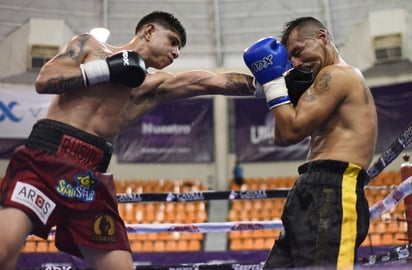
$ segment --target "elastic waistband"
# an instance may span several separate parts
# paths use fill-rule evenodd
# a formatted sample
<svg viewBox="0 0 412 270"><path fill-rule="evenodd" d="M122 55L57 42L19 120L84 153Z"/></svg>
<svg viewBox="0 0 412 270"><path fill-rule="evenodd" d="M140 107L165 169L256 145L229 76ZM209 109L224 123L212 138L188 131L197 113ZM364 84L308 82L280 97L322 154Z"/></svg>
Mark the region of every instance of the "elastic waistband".
<svg viewBox="0 0 412 270"><path fill-rule="evenodd" d="M112 143L105 140L99 137L63 123L48 119L42 119L35 124L25 144L26 147L49 153L58 156L65 157L90 168L102 172L106 172L110 161L113 150Z"/></svg>
<svg viewBox="0 0 412 270"><path fill-rule="evenodd" d="M338 174L343 174L348 166L349 163L340 161L332 160L314 160L316 161L311 161L303 164L297 168L300 175L309 171L326 171Z"/></svg>
<svg viewBox="0 0 412 270"><path fill-rule="evenodd" d="M326 172L339 175L343 175L349 167L353 168L357 173L356 177L358 186L363 188L364 180L368 177L366 171L359 166L351 163L334 160L315 160L306 163L298 167L299 174L302 174L310 172ZM325 184L332 184L333 180L324 178L326 179L316 179L316 181L325 182ZM336 185L340 185L340 183L335 183Z"/></svg>

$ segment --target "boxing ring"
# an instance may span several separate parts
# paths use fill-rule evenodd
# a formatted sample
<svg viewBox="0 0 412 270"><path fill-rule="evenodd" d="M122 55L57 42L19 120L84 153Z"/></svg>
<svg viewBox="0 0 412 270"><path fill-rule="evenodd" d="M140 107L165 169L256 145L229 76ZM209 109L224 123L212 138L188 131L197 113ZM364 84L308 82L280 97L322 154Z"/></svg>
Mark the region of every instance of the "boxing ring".
<svg viewBox="0 0 412 270"><path fill-rule="evenodd" d="M370 220L376 219L392 209L402 202L405 202L406 219L399 221L408 223L407 240L408 244L398 246L359 257L357 264L357 268L390 269L393 265L394 269L411 269L412 263L412 163L405 163L401 168L402 182L398 185L390 185L391 191L384 199L373 204L370 208ZM190 192L117 193L118 204L134 204L160 202L171 202L176 203L221 200L228 200L232 202L238 200L253 200L285 198L289 192L290 188L277 188L273 189L251 190L231 190L223 191L209 190ZM127 224L128 235L160 233L162 232L197 233L231 232L282 229L282 222L278 219L273 220L243 221L192 223L170 223L148 224ZM234 269L239 270L260 269L268 251L248 253L248 257L240 261L216 259L212 257L202 262L189 261L185 263L173 264L143 264L145 253L133 254L136 270L145 269L191 270L214 269ZM375 177L406 148L412 142L412 126L410 126L400 135L371 167L368 171L371 180ZM44 263L39 267L24 266L24 260L34 260L34 257L22 256L19 266L21 270L48 269L52 270L63 269L77 269L81 270L92 269L83 261L72 257L70 261L62 254L56 254L63 257L60 261L50 257L50 263ZM364 190L383 188L378 186L369 186L367 182ZM158 263L163 255L158 253ZM194 253L189 252L187 259L191 257ZM43 260L48 260L46 255ZM178 256L177 252L172 256Z"/></svg>
<svg viewBox="0 0 412 270"><path fill-rule="evenodd" d="M120 204L129 203L170 202L176 203L221 200L252 200L282 198L286 196L289 190L288 188L277 188L279 189L261 190L243 190L215 191L210 190L204 191L193 192L141 193L119 193L117 197ZM245 221L223 222L190 223L132 224L128 224L127 227L128 234L147 234L164 232L195 233L203 233L226 232L254 230L281 229L282 225L281 220L269 220L267 221ZM171 265L153 264L151 265L139 263L142 259L136 253L135 269L207 269L260 269L262 265L262 261L255 261L253 257L249 258L250 262L216 262L194 263ZM359 265L369 268L373 266L377 267L397 264L398 269L407 263L411 259L412 244L407 244L393 248L383 253L370 255L359 259ZM376 203L370 207L371 220L377 218L403 201L412 193L412 164L411 167L405 168L411 176L407 177L397 186L393 186L392 190L385 199ZM91 269L82 262L75 260L69 263L54 263L46 264L39 268L19 268L22 269L77 269L82 270Z"/></svg>

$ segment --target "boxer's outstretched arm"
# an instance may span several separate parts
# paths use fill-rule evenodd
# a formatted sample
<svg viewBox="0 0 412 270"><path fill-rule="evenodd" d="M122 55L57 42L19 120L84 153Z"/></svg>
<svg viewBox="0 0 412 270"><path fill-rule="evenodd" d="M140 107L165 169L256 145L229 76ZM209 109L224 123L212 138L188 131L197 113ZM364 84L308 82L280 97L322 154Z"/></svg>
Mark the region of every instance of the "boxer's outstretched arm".
<svg viewBox="0 0 412 270"><path fill-rule="evenodd" d="M151 95L160 103L186 98L203 95L214 95L249 96L253 96L255 89L253 82L253 77L249 75L235 72L220 73L218 74L203 70L194 70L173 74L163 72L159 72L147 76L146 80L141 87L141 90L147 94Z"/></svg>

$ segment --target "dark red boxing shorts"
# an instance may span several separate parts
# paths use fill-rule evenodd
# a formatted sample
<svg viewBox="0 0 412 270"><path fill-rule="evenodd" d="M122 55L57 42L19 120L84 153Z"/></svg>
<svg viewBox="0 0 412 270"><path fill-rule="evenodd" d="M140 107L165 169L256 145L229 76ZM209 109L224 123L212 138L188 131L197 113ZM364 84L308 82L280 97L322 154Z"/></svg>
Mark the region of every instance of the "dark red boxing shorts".
<svg viewBox="0 0 412 270"><path fill-rule="evenodd" d="M102 250L130 250L126 229L124 224L118 213L116 193L112 174L106 172L111 157L112 149L111 143L91 134L55 121L43 119L37 122L25 144L17 148L13 154L1 187L0 205L7 207L14 207L22 210L30 217L33 223L33 234L46 239L54 225L56 229L55 240L57 248L65 252L76 256L83 257L77 246L81 245Z"/></svg>

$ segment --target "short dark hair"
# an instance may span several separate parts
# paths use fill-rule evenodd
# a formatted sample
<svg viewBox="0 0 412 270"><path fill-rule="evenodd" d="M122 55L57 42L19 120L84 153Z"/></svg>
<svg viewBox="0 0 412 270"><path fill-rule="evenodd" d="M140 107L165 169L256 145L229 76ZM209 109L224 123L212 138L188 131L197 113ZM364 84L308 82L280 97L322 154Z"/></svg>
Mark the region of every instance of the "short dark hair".
<svg viewBox="0 0 412 270"><path fill-rule="evenodd" d="M181 47L184 47L186 44L186 31L182 24L174 15L167 12L161 11L153 11L142 18L138 23L135 29L135 34L137 34L144 26L145 25L149 23L158 23L166 28L176 32L180 35L181 41Z"/></svg>
<svg viewBox="0 0 412 270"><path fill-rule="evenodd" d="M281 43L285 45L286 45L287 42L291 33L295 29L299 31L303 29L308 30L311 28L322 29L323 29L327 30L325 26L318 20L313 17L300 17L286 23L285 28L282 33L281 39Z"/></svg>

